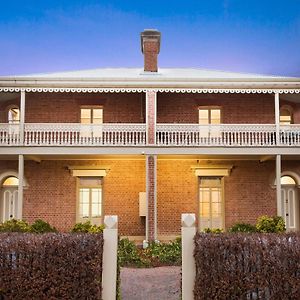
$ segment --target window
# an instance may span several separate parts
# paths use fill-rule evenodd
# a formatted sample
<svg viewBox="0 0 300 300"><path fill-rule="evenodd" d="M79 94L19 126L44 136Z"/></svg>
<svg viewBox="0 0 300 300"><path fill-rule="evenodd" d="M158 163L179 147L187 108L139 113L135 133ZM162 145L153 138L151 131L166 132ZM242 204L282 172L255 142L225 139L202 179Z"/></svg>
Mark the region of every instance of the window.
<svg viewBox="0 0 300 300"><path fill-rule="evenodd" d="M92 224L101 224L102 220L102 186L101 177L79 177L79 193L78 216L78 221L80 222L91 221Z"/></svg>
<svg viewBox="0 0 300 300"><path fill-rule="evenodd" d="M221 124L221 109L219 108L209 108L205 107L207 108L199 108L199 124L202 125L200 129L200 137L203 138L217 138L221 136L220 127L221 126L215 126ZM214 125L213 127L209 126L210 125ZM207 127L203 125L209 125Z"/></svg>
<svg viewBox="0 0 300 300"><path fill-rule="evenodd" d="M14 108L10 108L8 112L8 123L11 124L19 124L20 122L20 112L18 107L12 107Z"/></svg>
<svg viewBox="0 0 300 300"><path fill-rule="evenodd" d="M288 176L282 176L281 179L281 185L296 185L296 183L294 179L292 177Z"/></svg>
<svg viewBox="0 0 300 300"><path fill-rule="evenodd" d="M289 125L293 123L291 110L287 108L281 108L280 111L280 125Z"/></svg>
<svg viewBox="0 0 300 300"><path fill-rule="evenodd" d="M218 108L199 108L199 124L203 125L214 124L220 124L221 122L221 110Z"/></svg>
<svg viewBox="0 0 300 300"><path fill-rule="evenodd" d="M92 107L88 108L88 107L86 108L81 108L81 124L102 124L103 122L103 108L99 107Z"/></svg>
<svg viewBox="0 0 300 300"><path fill-rule="evenodd" d="M85 107L81 108L81 137L86 138L100 138L102 137L102 133L103 115L103 108L101 107ZM93 126L89 125L93 124Z"/></svg>
<svg viewBox="0 0 300 300"><path fill-rule="evenodd" d="M223 212L222 179L219 177L200 177L199 200L199 226L201 231L205 228L209 228L213 229L218 228L223 229Z"/></svg>
<svg viewBox="0 0 300 300"><path fill-rule="evenodd" d="M8 177L3 183L3 187L16 186L20 185L19 184L19 182L18 178L14 177Z"/></svg>

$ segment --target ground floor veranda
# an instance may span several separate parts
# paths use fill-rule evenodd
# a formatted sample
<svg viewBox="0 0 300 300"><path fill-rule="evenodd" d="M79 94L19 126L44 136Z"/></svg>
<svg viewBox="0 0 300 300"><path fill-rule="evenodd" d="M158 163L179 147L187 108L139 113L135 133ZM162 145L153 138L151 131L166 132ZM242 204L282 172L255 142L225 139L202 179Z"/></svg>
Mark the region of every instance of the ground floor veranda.
<svg viewBox="0 0 300 300"><path fill-rule="evenodd" d="M45 220L62 231L70 230L75 223L88 220L99 225L104 215L119 215L119 234L142 240L146 238L167 239L180 235L181 213L196 213L198 228L221 228L226 229L238 222L255 223L260 215L278 215L278 207L276 183L276 157L243 156L165 155L152 156L138 155L60 156L49 155L37 157L22 156L22 161L16 156L1 157L0 168L1 197L0 202L0 221L12 218L22 218L30 222L40 218ZM300 160L298 156L281 156L281 212L290 230L299 230L299 212ZM20 191L17 179L21 170L24 157L23 197L17 196Z"/></svg>

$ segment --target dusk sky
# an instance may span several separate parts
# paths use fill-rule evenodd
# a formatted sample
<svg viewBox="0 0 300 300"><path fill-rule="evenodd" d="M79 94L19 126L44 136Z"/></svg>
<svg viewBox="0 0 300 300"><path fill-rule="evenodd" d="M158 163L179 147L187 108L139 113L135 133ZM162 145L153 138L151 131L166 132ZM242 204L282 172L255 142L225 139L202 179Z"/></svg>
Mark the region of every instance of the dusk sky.
<svg viewBox="0 0 300 300"><path fill-rule="evenodd" d="M143 67L143 59L140 49L140 32L147 28L155 28L162 32L162 40L159 67L188 67L291 76L300 76L300 0L245 0L160 1L156 0L148 1L52 0L14 0L8 1L0 0L0 35L1 39L0 56L0 75L11 75L108 67Z"/></svg>

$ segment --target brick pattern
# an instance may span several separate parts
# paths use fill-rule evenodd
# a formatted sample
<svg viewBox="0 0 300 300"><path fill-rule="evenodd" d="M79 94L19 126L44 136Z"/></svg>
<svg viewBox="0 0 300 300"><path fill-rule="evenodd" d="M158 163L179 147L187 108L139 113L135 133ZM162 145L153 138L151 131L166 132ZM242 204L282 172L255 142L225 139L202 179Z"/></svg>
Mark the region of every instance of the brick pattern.
<svg viewBox="0 0 300 300"><path fill-rule="evenodd" d="M145 97L144 93L139 93L89 94L61 93L26 93L26 105L25 122L32 123L76 123L80 122L80 106L98 105L103 106L104 109L103 118L104 123L145 123ZM0 122L7 122L7 108L9 105L16 104L19 106L19 99L7 101L0 103Z"/></svg>
<svg viewBox="0 0 300 300"><path fill-rule="evenodd" d="M156 128L156 92L154 92L148 91L146 94L147 116L147 141L149 145L151 145L155 144L155 140L156 132L155 134Z"/></svg>
<svg viewBox="0 0 300 300"><path fill-rule="evenodd" d="M214 164L223 165L233 164L234 166L230 176L224 178L225 223L225 227L228 228L238 222L244 222L255 223L257 218L262 215L276 215L276 191L273 180L275 179L275 161L267 161L263 163L256 161L245 161L219 162L219 161ZM198 223L199 205L198 196L199 181L191 167L197 164L197 161L187 160L158 160L158 191L157 195L158 221L158 234L163 235L167 235L180 234L180 223L181 213L196 213ZM300 165L299 161L282 161L282 171L289 170L300 174Z"/></svg>
<svg viewBox="0 0 300 300"><path fill-rule="evenodd" d="M253 123L266 124L274 124L275 122L274 95L258 94L188 94L166 93L158 93L157 100L157 123L198 123L198 108L201 106L213 106L221 108L221 121L225 124L249 124ZM284 105L288 103L293 107L294 119L295 123L300 123L300 104L280 100L280 104Z"/></svg>
<svg viewBox="0 0 300 300"><path fill-rule="evenodd" d="M150 155L146 157L147 168L147 172L146 177L147 183L147 187L148 217L148 240L151 241L155 240L156 236L156 227L155 223L156 221L155 211L156 193L156 160L157 160L156 156Z"/></svg>
<svg viewBox="0 0 300 300"><path fill-rule="evenodd" d="M145 160L100 160L96 161L43 161L39 164L31 161L25 161L25 177L29 185L24 190L24 198L23 217L31 223L39 217L49 222L60 230L67 231L76 223L76 205L77 201L76 186L76 178L72 176L67 167L68 165L85 166L91 165L96 166L109 166L110 169L103 181L103 215L118 215L119 219L119 229L121 235L130 235L137 236L145 234L145 220L139 216L139 192L145 191ZM0 172L9 169L18 170L18 165L16 161L0 161Z"/></svg>
<svg viewBox="0 0 300 300"><path fill-rule="evenodd" d="M159 45L156 39L149 39L145 38L144 41L144 51L143 49L144 55L144 71L153 72L157 72L158 70L158 61Z"/></svg>

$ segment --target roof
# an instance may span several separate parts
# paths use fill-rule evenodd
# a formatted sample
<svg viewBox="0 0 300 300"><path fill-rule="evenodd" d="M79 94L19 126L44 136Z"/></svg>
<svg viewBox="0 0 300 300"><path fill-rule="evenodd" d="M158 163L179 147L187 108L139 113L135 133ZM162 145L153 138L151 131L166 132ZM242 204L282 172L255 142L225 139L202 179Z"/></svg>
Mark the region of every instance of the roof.
<svg viewBox="0 0 300 300"><path fill-rule="evenodd" d="M187 68L161 68L156 72L146 72L141 68L100 68L98 69L35 74L12 76L0 76L0 88L20 88L24 87L29 88L130 88L134 89L138 88L191 89L296 89L300 89L300 78L242 73L219 71L203 69Z"/></svg>
<svg viewBox="0 0 300 300"><path fill-rule="evenodd" d="M12 76L6 76L4 77L17 78L31 78L40 79L38 78L67 79L73 78L79 79L90 78L99 79L128 78L133 79L142 78L146 79L156 77L161 79L166 78L179 79L183 78L198 79L296 79L293 77L277 76L246 73L230 72L214 70L191 68L160 68L157 73L151 72L146 72L141 68L97 68L99 69L94 69L71 71L48 73L42 73Z"/></svg>

